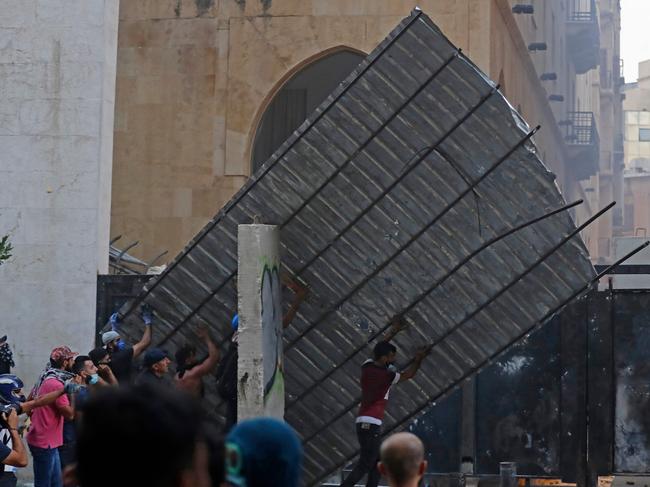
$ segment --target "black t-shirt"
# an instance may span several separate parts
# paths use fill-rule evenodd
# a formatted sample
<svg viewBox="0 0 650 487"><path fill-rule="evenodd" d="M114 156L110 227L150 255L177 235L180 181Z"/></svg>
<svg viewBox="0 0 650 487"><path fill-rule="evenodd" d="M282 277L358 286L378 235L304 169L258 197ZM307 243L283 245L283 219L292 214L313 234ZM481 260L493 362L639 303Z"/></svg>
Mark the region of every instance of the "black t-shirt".
<svg viewBox="0 0 650 487"><path fill-rule="evenodd" d="M216 372L217 384L217 390L220 396L225 400L236 399L237 395L238 351L238 344L231 342L230 346L225 356L220 362Z"/></svg>
<svg viewBox="0 0 650 487"><path fill-rule="evenodd" d="M154 384L158 386L171 386L172 384L168 376L164 375L165 376L160 377L155 374L149 369L144 369L138 376L136 380L136 385L150 384Z"/></svg>
<svg viewBox="0 0 650 487"><path fill-rule="evenodd" d="M110 368L120 384L128 384L131 380L133 364L133 354L134 352L133 347L127 347L122 350L114 351L111 355Z"/></svg>
<svg viewBox="0 0 650 487"><path fill-rule="evenodd" d="M4 462L5 459L9 456L12 451L12 450L8 445L3 442L5 441L0 441L0 462ZM10 437L7 430L1 430L2 435L3 437L8 436ZM0 465L0 474L1 476L4 471L4 465Z"/></svg>

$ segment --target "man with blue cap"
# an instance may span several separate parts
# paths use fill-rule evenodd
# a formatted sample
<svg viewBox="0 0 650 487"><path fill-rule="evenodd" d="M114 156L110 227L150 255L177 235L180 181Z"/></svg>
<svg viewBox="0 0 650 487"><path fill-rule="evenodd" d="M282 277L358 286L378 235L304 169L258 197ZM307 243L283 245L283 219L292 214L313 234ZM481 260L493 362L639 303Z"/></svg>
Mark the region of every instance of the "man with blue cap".
<svg viewBox="0 0 650 487"><path fill-rule="evenodd" d="M298 436L285 422L272 418L256 418L244 421L235 426L227 437L225 446L226 454L225 460L227 485L241 487L298 487L300 483L300 476L303 452Z"/></svg>
<svg viewBox="0 0 650 487"><path fill-rule="evenodd" d="M151 348L145 352L143 360L143 369L136 381L136 385L141 385L146 383L151 384L163 385L163 386L171 384L171 379L168 375L169 365L171 362L169 355L166 351L159 348Z"/></svg>

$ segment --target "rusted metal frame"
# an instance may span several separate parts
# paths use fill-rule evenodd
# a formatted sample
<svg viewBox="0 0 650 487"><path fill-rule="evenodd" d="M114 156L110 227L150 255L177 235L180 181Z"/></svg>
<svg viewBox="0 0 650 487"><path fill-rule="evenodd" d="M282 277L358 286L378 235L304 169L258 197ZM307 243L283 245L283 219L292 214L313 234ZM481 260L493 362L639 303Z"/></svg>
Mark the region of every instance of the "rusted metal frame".
<svg viewBox="0 0 650 487"><path fill-rule="evenodd" d="M338 167L309 197L280 224L280 228L284 228L330 183L342 172L344 168L358 156L376 137L381 132L402 113L403 109L409 105L439 74L445 70L454 59L458 59L460 52L459 48L413 93L376 129L370 135L363 144ZM226 277L224 281L201 302L196 309L174 328L160 341L159 345L163 345L195 314L238 274L236 268ZM346 226L344 230L337 235L335 239L322 249L305 265L296 273L298 275L305 270L315 261L345 232L350 228L363 216L372 209L377 200L376 198L352 223ZM416 165L412 165L400 175L396 182L401 181ZM460 122L437 143L438 144L463 123ZM378 199L382 197L398 183L393 183Z"/></svg>
<svg viewBox="0 0 650 487"><path fill-rule="evenodd" d="M537 223L543 220L570 209L584 202L581 199L516 226L501 234L493 238L488 240L461 260L451 269L417 297L399 314L404 315L449 278L468 262L484 250L505 238L521 230ZM389 323L371 335L367 341L357 348L342 362L338 364L326 374L311 385L287 405L287 410L310 393L324 381L351 360L369 344L387 330L392 325Z"/></svg>
<svg viewBox="0 0 650 487"><path fill-rule="evenodd" d="M516 344L542 325L574 300L587 291L603 277L634 255L650 245L650 241L647 241L624 256L608 267L588 282L581 288L573 293L560 304L531 326L525 330L512 341L499 349L477 366L470 370L457 381L444 389L435 397L428 400L414 412L408 415L398 423L383 432L384 437L399 429L419 414L434 402L438 401L457 387L460 383L474 374L479 372L487 365L498 357L512 346ZM356 453L346 458L344 462L338 464L321 477L324 478L350 461L357 454Z"/></svg>
<svg viewBox="0 0 650 487"><path fill-rule="evenodd" d="M478 178L464 190L436 216L426 225L399 248L387 259L371 273L360 282L343 298L338 301L332 306L319 318L302 332L285 347L285 352L294 347L296 343L323 321L369 281L387 266L400 254L441 219L445 215L459 202L503 163L517 150L525 144L538 130L540 126L537 126L516 143L505 155L501 157Z"/></svg>
<svg viewBox="0 0 650 487"><path fill-rule="evenodd" d="M247 195L250 190L290 151L298 140L313 128L316 124L348 91L382 56L422 15L422 11L418 9L414 9L412 16L403 28L387 44L362 70L358 75L347 84L315 118L294 141L285 148L281 155L274 158L271 155L271 161L268 165L264 164L261 172L258 176L253 178L234 196L233 200L224 206L210 224L194 242L184 252L182 256L172 262L152 285L151 288L147 289L142 295L135 299L133 303L128 310L124 313L124 317L130 315L137 307L159 283L163 277L176 267L183 257L187 255L195 246L199 244L203 237L213 229L229 211L232 208ZM456 53L461 52L458 49Z"/></svg>
<svg viewBox="0 0 650 487"><path fill-rule="evenodd" d="M447 211L451 208L466 195L473 190L473 188L486 178L513 154L517 150L527 142L536 132L540 128L538 126L527 134L521 139L504 155L462 193L444 210ZM308 442L323 431L328 427L353 409L358 404L359 398L354 403L338 414L315 432L302 441ZM442 213L435 217L431 224L424 228L421 232L422 233L442 217L444 213ZM404 250L403 248L398 251L398 253ZM416 238L420 235L417 235L412 238ZM309 329L304 331L306 332L310 330Z"/></svg>

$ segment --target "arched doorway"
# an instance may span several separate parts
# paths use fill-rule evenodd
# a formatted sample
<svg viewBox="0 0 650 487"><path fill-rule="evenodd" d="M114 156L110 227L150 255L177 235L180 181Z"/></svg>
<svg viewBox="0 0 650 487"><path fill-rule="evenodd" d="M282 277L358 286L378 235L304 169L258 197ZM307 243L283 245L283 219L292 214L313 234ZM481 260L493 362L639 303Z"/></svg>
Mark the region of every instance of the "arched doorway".
<svg viewBox="0 0 650 487"><path fill-rule="evenodd" d="M353 70L365 56L356 52L345 50L325 56L310 64L298 72L283 86L270 103L263 115L255 135L252 152L252 173L256 171L308 116Z"/></svg>

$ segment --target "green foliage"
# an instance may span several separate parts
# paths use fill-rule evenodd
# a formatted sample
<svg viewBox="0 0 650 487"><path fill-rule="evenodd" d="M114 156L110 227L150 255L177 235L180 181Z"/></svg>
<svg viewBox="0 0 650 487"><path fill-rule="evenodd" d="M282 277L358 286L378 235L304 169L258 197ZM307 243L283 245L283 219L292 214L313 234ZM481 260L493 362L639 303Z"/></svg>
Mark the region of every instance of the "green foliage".
<svg viewBox="0 0 650 487"><path fill-rule="evenodd" d="M11 251L14 249L9 241L9 236L4 236L0 241L0 265L12 256Z"/></svg>

